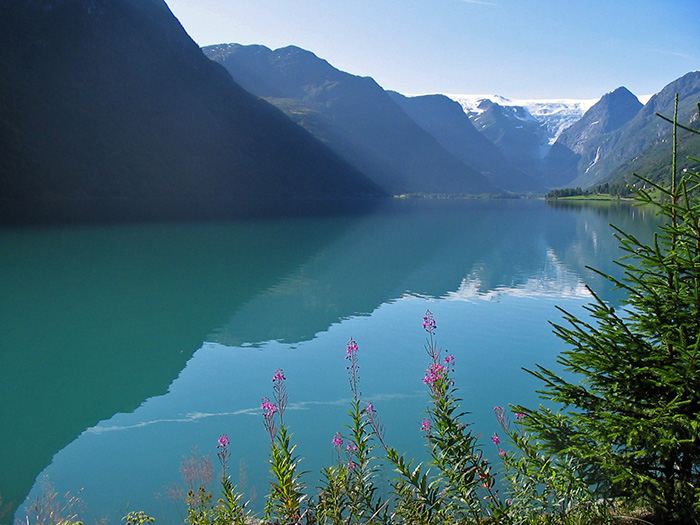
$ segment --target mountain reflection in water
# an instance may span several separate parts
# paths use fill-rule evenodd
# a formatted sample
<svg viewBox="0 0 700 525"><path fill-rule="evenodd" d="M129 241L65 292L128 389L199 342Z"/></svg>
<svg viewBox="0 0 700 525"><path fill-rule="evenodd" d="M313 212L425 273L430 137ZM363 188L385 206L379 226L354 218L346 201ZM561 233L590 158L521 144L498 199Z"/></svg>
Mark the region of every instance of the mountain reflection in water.
<svg viewBox="0 0 700 525"><path fill-rule="evenodd" d="M320 468L333 462L330 438L346 423L347 383L343 348L350 335L359 342L362 393L377 406L387 427L388 437L398 448L420 454L420 434L412 431L427 403L421 380L426 364L421 318L427 307L437 315L439 342L457 357L456 381L480 434L492 433L491 408L509 402L536 403L533 381L519 369L537 362L551 365L561 347L545 321L559 319L555 305L576 308L590 300L585 284L612 301L611 285L585 267L617 272L610 260L620 255L609 222L644 238L650 235L656 219L630 206L560 208L541 201L393 201L386 209L367 215L224 223L15 230L0 231L3 297L2 302L2 421L13 421L0 431L4 443L0 489L4 501L38 495L40 481L46 473L60 493L79 490L91 514L117 522L128 510L141 509L162 519L178 519L177 506L165 497L166 487L179 480L179 460L194 447L213 457L217 437L224 431L231 437L234 463L245 473L232 472L235 481L257 492L257 507L266 491L267 446L258 408L262 396L270 395L270 378L277 367L285 368L292 407L289 420L313 488Z"/></svg>

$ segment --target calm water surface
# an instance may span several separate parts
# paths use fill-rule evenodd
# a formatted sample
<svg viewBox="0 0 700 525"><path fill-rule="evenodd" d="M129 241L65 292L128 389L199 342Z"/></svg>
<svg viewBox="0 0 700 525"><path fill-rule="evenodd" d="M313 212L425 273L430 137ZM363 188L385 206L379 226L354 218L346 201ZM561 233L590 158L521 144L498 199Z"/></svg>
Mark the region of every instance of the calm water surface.
<svg viewBox="0 0 700 525"><path fill-rule="evenodd" d="M219 435L227 432L232 444L231 475L258 509L267 490L267 441L259 408L261 397L271 395L271 378L277 368L284 368L291 407L286 419L297 441L310 488L317 486L321 467L333 464L332 436L346 424L350 396L344 357L346 341L352 336L359 344L361 388L365 400L373 402L385 423L389 444L420 457L422 440L419 428L428 399L422 380L427 363L422 318L427 308L436 315L438 344L456 356L455 380L476 432L489 437L497 428L491 408L510 403L537 404L537 382L520 367L552 366L563 346L552 334L548 321L561 319L556 305L577 313L591 299L584 282L609 301L616 300L609 284L585 266L618 273L611 260L620 256L609 222L648 240L657 221L650 212L627 206L553 206L541 201L397 201L371 215L216 223L0 229L0 494L5 502L35 501L48 480L59 494L80 495L82 519L117 523L129 510L143 510L163 523L181 523L184 506L170 497L184 486L179 467L184 456L195 450L214 459ZM485 451L495 455L485 438Z"/></svg>

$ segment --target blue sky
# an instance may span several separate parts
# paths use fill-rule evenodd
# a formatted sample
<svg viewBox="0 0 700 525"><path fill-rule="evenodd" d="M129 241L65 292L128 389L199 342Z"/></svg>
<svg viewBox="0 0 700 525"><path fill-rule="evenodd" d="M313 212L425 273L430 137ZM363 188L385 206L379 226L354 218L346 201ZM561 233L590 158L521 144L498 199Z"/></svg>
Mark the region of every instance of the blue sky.
<svg viewBox="0 0 700 525"><path fill-rule="evenodd" d="M344 72L373 77L382 87L408 94L430 93L498 94L510 98L594 98L623 85L638 95L653 94L687 72L700 69L700 0L165 0L173 12L199 46L222 43L263 44L273 49L293 44L311 51Z"/></svg>

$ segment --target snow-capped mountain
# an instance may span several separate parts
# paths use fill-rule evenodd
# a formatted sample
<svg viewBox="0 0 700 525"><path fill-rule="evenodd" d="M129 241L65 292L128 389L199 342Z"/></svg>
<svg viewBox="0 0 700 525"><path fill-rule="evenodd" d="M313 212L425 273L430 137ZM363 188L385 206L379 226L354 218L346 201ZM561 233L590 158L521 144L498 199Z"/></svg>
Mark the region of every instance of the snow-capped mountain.
<svg viewBox="0 0 700 525"><path fill-rule="evenodd" d="M460 103L466 113L474 118L484 111L483 101L487 100L504 107L514 108L511 113L519 119L537 121L546 129L548 136L548 142L551 146L563 131L581 118L585 112L598 102L599 98L591 99L511 99L497 95L445 94L450 98Z"/></svg>

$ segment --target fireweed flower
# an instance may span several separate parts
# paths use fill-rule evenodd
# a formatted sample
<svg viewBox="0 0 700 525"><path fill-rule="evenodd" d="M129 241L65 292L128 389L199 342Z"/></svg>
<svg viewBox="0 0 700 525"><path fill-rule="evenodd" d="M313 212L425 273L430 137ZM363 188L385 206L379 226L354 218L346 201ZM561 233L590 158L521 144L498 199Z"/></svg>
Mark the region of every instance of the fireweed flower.
<svg viewBox="0 0 700 525"><path fill-rule="evenodd" d="M222 466L222 477L225 478L227 477L227 463L230 456L230 451L228 450L229 442L229 437L225 434L221 434L218 440L217 445L217 449L221 449L217 452L217 456Z"/></svg>
<svg viewBox="0 0 700 525"><path fill-rule="evenodd" d="M500 446L500 442L501 442L500 438L496 432L495 431L491 438L492 442L497 446L498 453L500 457L504 457L506 455L506 451L501 448Z"/></svg>
<svg viewBox="0 0 700 525"><path fill-rule="evenodd" d="M526 414L524 413L516 413L514 414L515 416L517 421L520 421L526 417Z"/></svg>
<svg viewBox="0 0 700 525"><path fill-rule="evenodd" d="M278 410L276 405L274 403L270 402L269 398L265 397L262 400L261 406L263 414L264 422L264 427L268 432L272 441L274 441L276 434L276 428L275 426L274 417Z"/></svg>
<svg viewBox="0 0 700 525"><path fill-rule="evenodd" d="M282 369L277 369L272 379L273 385L273 393L277 406L277 412L279 413L280 423L282 423L283 417L283 413L287 404L287 395L285 383L286 378Z"/></svg>
<svg viewBox="0 0 700 525"><path fill-rule="evenodd" d="M351 337L347 344L347 354L346 359L349 359L351 355L358 351L358 346L356 342L355 342Z"/></svg>
<svg viewBox="0 0 700 525"><path fill-rule="evenodd" d="M359 377L359 366L357 358L358 345L351 337L347 344L346 360L350 361L350 363L346 368L349 373L349 378L351 390L355 398L358 399L361 395L358 389Z"/></svg>
<svg viewBox="0 0 700 525"><path fill-rule="evenodd" d="M428 386L433 396L440 397L445 393L446 388L447 370L444 365L443 365L438 362L434 362L429 366L423 379L424 384Z"/></svg>
<svg viewBox="0 0 700 525"><path fill-rule="evenodd" d="M426 417L421 424L420 431L425 432L426 436L430 436L431 430L431 424L430 420Z"/></svg>
<svg viewBox="0 0 700 525"><path fill-rule="evenodd" d="M385 430L382 423L378 413L374 406L371 402L367 402L363 411L364 418L366 418L379 442L384 446L385 446L384 438Z"/></svg>
<svg viewBox="0 0 700 525"><path fill-rule="evenodd" d="M444 378L445 368L442 364L438 363L432 363L426 371L426 374L423 380L424 383L432 388L439 381Z"/></svg>
<svg viewBox="0 0 700 525"><path fill-rule="evenodd" d="M336 432L332 440L333 447L335 448L337 457L337 460L340 465L341 461L341 455L340 457L341 450L342 445L343 447L344 441L340 432Z"/></svg>
<svg viewBox="0 0 700 525"><path fill-rule="evenodd" d="M357 445L352 441L351 441L347 443L346 449L348 452L353 453L357 451L358 449Z"/></svg>
<svg viewBox="0 0 700 525"><path fill-rule="evenodd" d="M262 402L261 407L263 411L263 415L266 417L270 417L274 415L277 411L277 406L269 401L269 398L264 397Z"/></svg>
<svg viewBox="0 0 700 525"><path fill-rule="evenodd" d="M431 336L436 329L436 323L433 315L431 311L427 309L423 322L423 327Z"/></svg>

